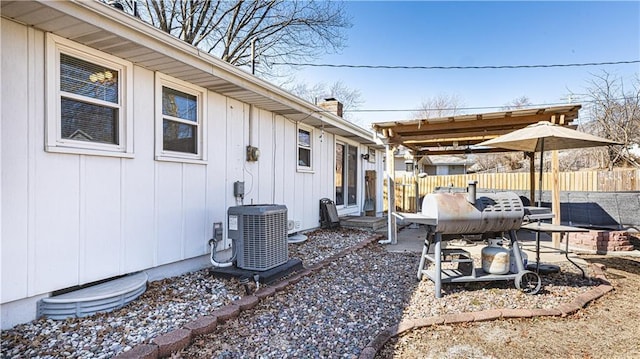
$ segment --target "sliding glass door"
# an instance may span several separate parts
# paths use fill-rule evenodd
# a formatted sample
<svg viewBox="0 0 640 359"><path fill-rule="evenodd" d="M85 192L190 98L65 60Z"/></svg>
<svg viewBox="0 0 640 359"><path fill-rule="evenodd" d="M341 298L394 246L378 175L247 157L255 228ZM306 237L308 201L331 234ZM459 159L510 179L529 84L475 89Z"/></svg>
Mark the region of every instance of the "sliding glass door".
<svg viewBox="0 0 640 359"><path fill-rule="evenodd" d="M357 147L345 143L337 142L336 145L335 185L336 189L335 196L335 205L352 206L357 205L357 193L358 153Z"/></svg>

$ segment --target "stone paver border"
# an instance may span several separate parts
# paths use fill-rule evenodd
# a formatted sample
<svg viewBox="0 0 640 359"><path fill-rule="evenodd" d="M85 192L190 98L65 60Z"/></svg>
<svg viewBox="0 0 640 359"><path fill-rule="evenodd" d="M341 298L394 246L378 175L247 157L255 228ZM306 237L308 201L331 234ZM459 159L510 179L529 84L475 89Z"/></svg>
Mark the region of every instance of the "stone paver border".
<svg viewBox="0 0 640 359"><path fill-rule="evenodd" d="M601 284L586 292L581 294L568 303L560 305L556 308L550 309L499 309L476 312L472 312L449 314L421 319L405 320L378 333L367 345L361 352L358 359L373 359L377 353L391 338L412 330L425 327L443 324L451 324L455 323L494 320L502 318L528 318L542 316L560 316L564 317L579 310L592 301L613 290L613 286L608 281L605 275L605 269L604 265L597 263L591 264L591 270L595 273L594 278L600 280Z"/></svg>
<svg viewBox="0 0 640 359"><path fill-rule="evenodd" d="M169 357L173 354L188 347L194 338L200 335L212 333L217 330L217 325L238 317L241 311L250 310L256 306L260 301L272 296L312 274L321 270L333 262L382 238L379 233L374 235L323 260L307 268L301 270L272 286L262 288L251 295L245 296L206 315L184 324L182 328L176 329L153 339L150 344L140 344L135 346L130 350L119 354L114 358L121 359L153 359Z"/></svg>

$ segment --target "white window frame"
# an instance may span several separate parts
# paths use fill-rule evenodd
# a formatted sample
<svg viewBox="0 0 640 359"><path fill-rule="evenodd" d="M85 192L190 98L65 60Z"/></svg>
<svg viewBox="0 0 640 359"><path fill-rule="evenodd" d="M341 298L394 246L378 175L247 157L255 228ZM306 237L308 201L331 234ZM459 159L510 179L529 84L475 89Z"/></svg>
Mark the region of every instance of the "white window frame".
<svg viewBox="0 0 640 359"><path fill-rule="evenodd" d="M314 127L308 126L301 124L297 125L295 135L296 133L296 164L298 172L313 172L314 160ZM308 149L310 154L310 165L306 166L300 165L299 152L300 148ZM310 142L309 147L303 146L300 144L299 137L300 130L304 131L309 133L310 137Z"/></svg>
<svg viewBox="0 0 640 359"><path fill-rule="evenodd" d="M46 44L46 109L45 151L50 152L80 154L121 157L134 158L133 129L133 63L49 33L47 33ZM60 89L60 57L61 53L92 63L111 68L119 72L118 81L119 86L118 93L118 124L118 144L108 144L62 138L61 123L61 101L62 93Z"/></svg>
<svg viewBox="0 0 640 359"><path fill-rule="evenodd" d="M207 90L203 88L158 72L156 72L155 91L155 159L161 161L185 162L190 163L199 163L204 164L207 160L207 136L206 125L207 103ZM198 105L197 115L198 119L197 123L189 122L188 124L197 126L197 153L192 153L164 150L163 124L164 118L162 106L163 104L163 87L167 87L196 97Z"/></svg>

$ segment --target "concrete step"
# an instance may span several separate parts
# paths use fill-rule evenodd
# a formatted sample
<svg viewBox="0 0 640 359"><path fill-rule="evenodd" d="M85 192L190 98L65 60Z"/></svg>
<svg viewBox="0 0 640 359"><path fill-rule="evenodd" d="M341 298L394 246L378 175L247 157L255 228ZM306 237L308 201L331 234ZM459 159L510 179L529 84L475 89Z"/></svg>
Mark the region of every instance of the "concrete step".
<svg viewBox="0 0 640 359"><path fill-rule="evenodd" d="M340 224L342 227L353 228L357 228L370 230L375 231L381 228L386 227L387 223L386 217L380 217L358 216L345 216L340 218Z"/></svg>

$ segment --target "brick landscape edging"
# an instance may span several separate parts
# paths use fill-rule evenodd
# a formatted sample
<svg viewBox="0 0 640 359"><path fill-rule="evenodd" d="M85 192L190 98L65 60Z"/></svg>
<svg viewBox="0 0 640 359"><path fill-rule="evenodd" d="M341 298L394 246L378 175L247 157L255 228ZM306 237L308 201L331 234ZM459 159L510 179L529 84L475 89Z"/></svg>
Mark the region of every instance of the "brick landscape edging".
<svg viewBox="0 0 640 359"><path fill-rule="evenodd" d="M167 357L189 346L194 338L200 335L212 333L217 330L217 325L238 317L240 312L252 309L262 300L271 296L302 280L303 278L321 270L331 263L382 238L384 235L376 234L340 251L336 254L298 272L289 278L284 280L273 286L261 288L250 296L243 297L215 310L211 313L187 323L181 328L171 331L153 339L151 344L138 344L130 350L117 355L115 359L154 359Z"/></svg>
<svg viewBox="0 0 640 359"><path fill-rule="evenodd" d="M570 302L551 309L500 309L488 310L477 312L469 312L443 315L421 319L403 320L398 324L385 329L376 335L361 352L358 359L373 359L379 350L392 338L406 332L420 328L443 324L449 324L465 322L483 321L494 320L502 318L526 318L546 316L560 316L564 317L585 307L590 302L601 297L613 289L613 286L607 280L605 274L606 267L600 263L595 263L590 266L594 274L593 278L597 279L602 283L588 291L579 295Z"/></svg>

